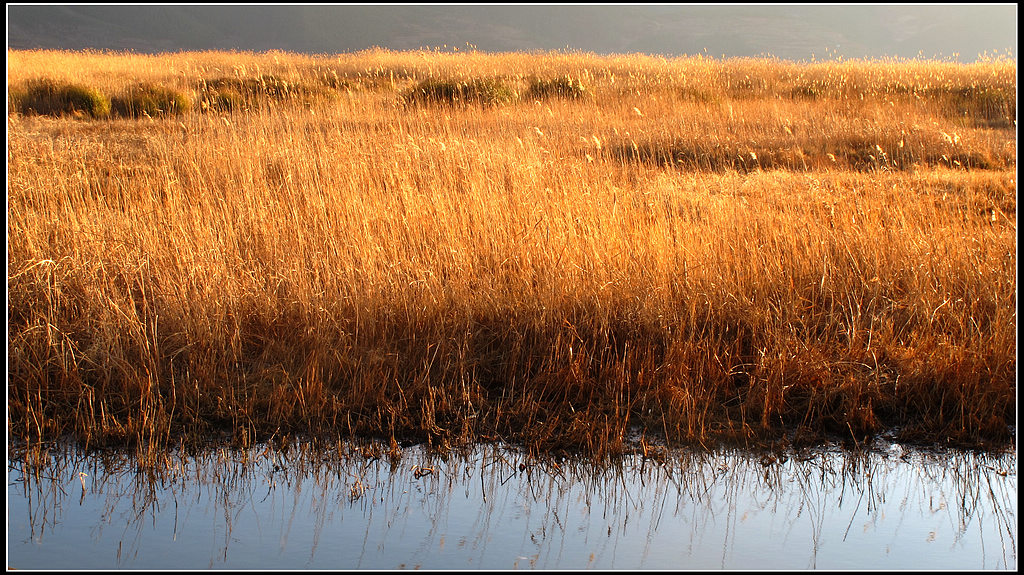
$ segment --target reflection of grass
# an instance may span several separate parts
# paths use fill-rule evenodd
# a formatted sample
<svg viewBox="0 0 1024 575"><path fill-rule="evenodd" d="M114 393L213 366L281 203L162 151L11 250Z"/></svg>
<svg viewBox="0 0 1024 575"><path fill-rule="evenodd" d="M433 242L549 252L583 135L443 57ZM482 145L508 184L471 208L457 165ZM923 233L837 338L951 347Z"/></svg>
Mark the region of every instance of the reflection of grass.
<svg viewBox="0 0 1024 575"><path fill-rule="evenodd" d="M33 438L69 434L94 442L163 444L225 431L240 445L277 433L421 439L438 446L482 439L518 441L538 450L568 448L604 455L623 451L630 428L676 442L769 441L785 436L814 441L831 434L861 439L896 425L906 439L976 442L1006 441L1015 415L1016 164L1014 131L995 123L965 121L946 95L927 96L935 80L999 91L1016 82L1014 63L946 64L727 62L563 55L500 55L373 52L329 61L290 55L197 54L121 60L117 55L10 53L9 79L18 87L47 70L116 94L135 84L207 86L197 96L233 92L241 102L232 116L194 114L142 123L46 121L13 112L9 119L9 414L11 435ZM589 97L510 100L506 105L397 105L405 101L483 103L491 98L432 78L507 78L500 87L528 86L531 78L581 77ZM817 97L790 95L804 84L823 89Z"/></svg>
<svg viewBox="0 0 1024 575"><path fill-rule="evenodd" d="M944 493L942 511L952 536L960 525L974 525L976 535L995 539L999 532L1016 534L1016 452L984 453L963 450L921 451L889 451L781 450L765 453L742 450L674 450L656 463L641 456L599 462L530 452L501 445L438 453L415 447L404 449L394 460L380 457L385 444L313 446L300 441L281 448L261 445L245 450L174 450L151 459L106 451L97 457L46 444L9 449L10 522L30 531L33 542L51 525L45 520L58 510L66 521L85 521L70 514L117 509L124 513L104 513L91 519L115 527L96 534L116 539L95 542L111 548L122 544L135 557L133 546L158 533L165 513L184 518L176 529L192 532L200 528L225 533L224 544L246 539L245 525L257 519L263 531L286 529L297 512L318 528L335 534L352 528L370 538L388 537L388 525L408 533L419 515L424 530L437 528L433 511L440 503L449 514L477 513L482 504L487 515L476 536L504 543L503 535L488 530L490 526L523 520L524 510L532 525L542 525L532 542L541 556L557 556L555 546L564 546L563 529L566 514L582 518L579 538L594 537L585 524L604 531L609 524L621 526L623 537L648 536L677 513L712 512L723 507L745 509L773 500L765 521L783 525L807 525L816 533L847 526L852 512L895 521L904 514L914 515L936 509L933 493ZM1017 560L1012 546L991 545L997 550L983 559L987 564L1006 565ZM372 527L350 525L353 517L337 512L345 501L359 505ZM90 491L81 495L67 488L83 466L88 466ZM704 522L678 521L692 526L694 539L711 540ZM317 567L317 539L305 554L307 566ZM441 499L454 488L466 488L466 497ZM807 501L815 501L824 512L807 515ZM965 564L977 563L980 557L963 557L960 549L954 551ZM220 560L229 555L222 547L208 551ZM678 540L680 533L657 530L667 540ZM644 505L650 494L657 495L657 505ZM423 513L409 513L410 506L423 505ZM539 563L535 567L560 568L558 563ZM172 494L177 505L161 505ZM334 552L318 560L338 561ZM210 499L209 492L233 494ZM501 530L515 538L519 530ZM862 501L875 502L866 512ZM430 495L410 498L409 492ZM457 560L446 550L446 561Z"/></svg>

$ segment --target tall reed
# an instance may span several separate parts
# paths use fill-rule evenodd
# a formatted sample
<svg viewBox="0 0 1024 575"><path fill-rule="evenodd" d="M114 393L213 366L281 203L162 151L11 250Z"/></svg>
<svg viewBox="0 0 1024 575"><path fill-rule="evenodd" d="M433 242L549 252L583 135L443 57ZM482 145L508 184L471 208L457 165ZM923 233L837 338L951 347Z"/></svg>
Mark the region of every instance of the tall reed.
<svg viewBox="0 0 1024 575"><path fill-rule="evenodd" d="M887 430L906 440L987 444L1007 441L1016 417L1016 111L977 94L1016 92L1016 63L848 62L801 64L767 60L723 61L573 54L468 54L370 52L332 57L234 53L142 55L8 51L10 89L44 76L116 93L141 82L201 93L203 80L273 78L321 85L335 94L140 119L87 120L8 113L8 430L28 440L70 434L89 444L200 442L219 432L238 444L284 435L425 440L440 446L483 440L517 441L537 450L567 448L602 456L623 451L635 431L670 442L865 439ZM500 79L520 96L490 106L408 106L406 95L427 80L465 82L475 78ZM528 97L538 78L573 78L589 97Z"/></svg>

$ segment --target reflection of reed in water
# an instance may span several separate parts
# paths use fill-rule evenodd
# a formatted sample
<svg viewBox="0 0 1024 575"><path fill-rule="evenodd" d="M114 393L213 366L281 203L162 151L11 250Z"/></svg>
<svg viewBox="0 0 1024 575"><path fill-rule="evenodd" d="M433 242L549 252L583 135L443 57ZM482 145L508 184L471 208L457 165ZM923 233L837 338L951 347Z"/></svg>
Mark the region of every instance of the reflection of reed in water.
<svg viewBox="0 0 1024 575"><path fill-rule="evenodd" d="M293 446L189 455L177 452L141 469L131 456L109 454L95 458L54 448L46 452L14 451L8 473L22 499L8 498L11 529L23 518L34 546L61 545L59 527L72 513L92 510L90 534L97 567L219 567L472 568L670 568L684 560L688 568L835 568L838 548L887 538L878 556L891 559L904 546L912 547L939 538L962 557L973 553L980 537L985 548L966 560L976 568L1016 568L1016 464L1012 456L961 452L896 454L880 450L861 453L818 451L767 456L736 451L673 453L656 463L637 454L604 466L553 457L536 459L513 449L490 446L462 454L432 455L413 447L398 458L385 457L386 450L344 445L330 453ZM78 490L79 472L89 476L77 505L69 505ZM9 539L11 565L19 567L17 540ZM900 524L892 536L886 530L893 520ZM182 564L201 554L202 564Z"/></svg>

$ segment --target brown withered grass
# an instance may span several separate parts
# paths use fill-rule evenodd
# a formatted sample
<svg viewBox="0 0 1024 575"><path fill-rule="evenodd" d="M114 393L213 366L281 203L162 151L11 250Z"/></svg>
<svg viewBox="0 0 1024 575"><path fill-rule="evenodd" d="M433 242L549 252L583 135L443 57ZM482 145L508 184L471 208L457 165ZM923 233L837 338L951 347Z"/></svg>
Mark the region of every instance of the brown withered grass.
<svg viewBox="0 0 1024 575"><path fill-rule="evenodd" d="M8 112L8 432L27 441L68 435L88 445L167 445L222 437L242 446L273 435L427 441L441 447L486 440L521 443L534 450L574 449L599 457L621 452L634 434L670 443L864 440L884 431L906 441L988 445L1011 441L1016 417L1016 63L1004 60L967 64L920 61L791 62L571 54L503 54L376 51L330 57L239 53L126 54L8 51L9 92L41 77L118 94L140 83L181 91L199 103L211 82L253 87L269 77L320 97L260 100L250 107L195 109L181 116L92 120ZM517 96L502 105L420 102L406 97L426 81L499 83ZM574 97L530 97L539 78L580 87Z"/></svg>

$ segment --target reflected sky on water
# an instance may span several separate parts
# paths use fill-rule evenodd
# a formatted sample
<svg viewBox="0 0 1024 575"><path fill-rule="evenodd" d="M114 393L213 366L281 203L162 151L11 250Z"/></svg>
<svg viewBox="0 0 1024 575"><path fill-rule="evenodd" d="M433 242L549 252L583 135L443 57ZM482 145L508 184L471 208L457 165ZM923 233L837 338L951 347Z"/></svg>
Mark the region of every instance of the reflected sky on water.
<svg viewBox="0 0 1024 575"><path fill-rule="evenodd" d="M775 456L738 451L674 452L659 461L631 455L614 464L599 466L569 459L532 459L512 448L481 446L464 454L430 455L419 447L406 448L400 458L370 458L292 448L281 452L266 446L247 451L216 450L196 456L169 453L158 464L141 470L131 457L51 449L45 465L30 465L8 453L8 567L23 569L531 569L1017 569L1017 454L996 455L965 452L918 452L887 445L862 454L826 449Z"/></svg>

